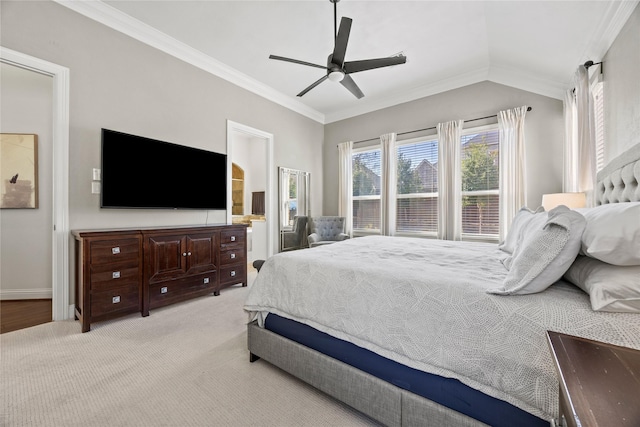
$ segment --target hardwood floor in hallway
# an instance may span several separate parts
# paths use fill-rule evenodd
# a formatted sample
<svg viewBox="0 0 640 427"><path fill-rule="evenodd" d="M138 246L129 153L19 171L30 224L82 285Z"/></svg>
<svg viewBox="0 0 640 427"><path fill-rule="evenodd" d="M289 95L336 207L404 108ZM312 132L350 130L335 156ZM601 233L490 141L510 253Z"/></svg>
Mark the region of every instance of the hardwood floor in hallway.
<svg viewBox="0 0 640 427"><path fill-rule="evenodd" d="M52 299L34 299L32 300L10 300L0 301L0 332L1 334L53 321L52 320Z"/></svg>

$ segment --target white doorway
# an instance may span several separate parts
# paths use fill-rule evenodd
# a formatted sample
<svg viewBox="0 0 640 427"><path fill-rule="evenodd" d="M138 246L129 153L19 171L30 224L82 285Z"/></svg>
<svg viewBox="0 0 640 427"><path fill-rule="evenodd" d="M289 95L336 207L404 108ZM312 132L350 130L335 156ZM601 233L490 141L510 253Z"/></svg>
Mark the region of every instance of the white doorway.
<svg viewBox="0 0 640 427"><path fill-rule="evenodd" d="M277 212L275 211L274 196L274 186L273 186L275 170L273 158L273 145L274 139L272 134L238 123L228 120L227 127L227 223L232 224L232 177L231 173L234 156L234 146L237 147L237 141L243 141L250 140L252 144L263 144L264 150L257 150L258 156L261 156L265 166L265 191L266 245L266 257L273 255L274 251L273 247L274 243L275 226L277 221Z"/></svg>
<svg viewBox="0 0 640 427"><path fill-rule="evenodd" d="M53 153L52 158L53 163L52 176L41 178L52 181L53 194L52 207L53 211L52 244L52 313L53 321L69 319L73 310L69 303L70 282L69 277L69 209L68 201L69 113L69 69L64 67L2 47L0 47L0 62L52 77L53 85L52 133L51 141Z"/></svg>

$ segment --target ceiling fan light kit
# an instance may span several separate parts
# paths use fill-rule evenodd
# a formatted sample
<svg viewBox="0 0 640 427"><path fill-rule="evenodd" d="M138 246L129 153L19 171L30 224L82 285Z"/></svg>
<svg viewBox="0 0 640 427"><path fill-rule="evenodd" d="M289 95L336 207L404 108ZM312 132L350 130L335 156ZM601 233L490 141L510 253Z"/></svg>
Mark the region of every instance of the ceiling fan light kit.
<svg viewBox="0 0 640 427"><path fill-rule="evenodd" d="M271 59L295 63L312 67L325 69L327 74L300 92L297 96L301 97L327 79L333 82L339 82L358 99L364 97L364 95L355 82L349 75L358 72L406 63L406 57L402 54L389 57L373 59L345 62L345 56L352 22L352 18L342 17L339 29L337 29L337 3L341 0L330 0L334 5L334 29L336 33L333 52L329 55L326 67L316 64L280 56L270 55L269 58Z"/></svg>

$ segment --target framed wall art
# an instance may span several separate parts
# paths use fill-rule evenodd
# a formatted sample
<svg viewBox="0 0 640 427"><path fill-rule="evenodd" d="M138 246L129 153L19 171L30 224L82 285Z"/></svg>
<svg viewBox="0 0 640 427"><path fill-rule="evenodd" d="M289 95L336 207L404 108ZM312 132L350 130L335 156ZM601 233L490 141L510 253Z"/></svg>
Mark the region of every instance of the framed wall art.
<svg viewBox="0 0 640 427"><path fill-rule="evenodd" d="M34 209L38 208L38 169L37 134L20 134L0 133L0 208L7 209L22 209L29 208Z"/></svg>

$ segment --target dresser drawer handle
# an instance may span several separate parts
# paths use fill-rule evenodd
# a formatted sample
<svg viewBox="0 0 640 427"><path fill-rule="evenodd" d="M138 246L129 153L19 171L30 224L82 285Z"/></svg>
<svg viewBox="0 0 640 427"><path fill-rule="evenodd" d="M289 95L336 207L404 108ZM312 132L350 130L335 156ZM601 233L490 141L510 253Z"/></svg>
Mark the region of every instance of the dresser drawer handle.
<svg viewBox="0 0 640 427"><path fill-rule="evenodd" d="M113 247L112 250L112 254L117 255L115 254L120 254L120 247Z"/></svg>
<svg viewBox="0 0 640 427"><path fill-rule="evenodd" d="M236 273L235 269L234 271L231 271L230 274L231 277L235 277Z"/></svg>
<svg viewBox="0 0 640 427"><path fill-rule="evenodd" d="M116 271L112 273L112 278L115 279L119 278L121 277L121 273L120 271Z"/></svg>
<svg viewBox="0 0 640 427"><path fill-rule="evenodd" d="M235 259L236 258L236 254L235 253L231 253L230 256L231 259Z"/></svg>
<svg viewBox="0 0 640 427"><path fill-rule="evenodd" d="M230 241L236 241L236 236L230 236Z"/></svg>
<svg viewBox="0 0 640 427"><path fill-rule="evenodd" d="M121 299L121 298L119 295L117 296L112 297L112 303L115 304L120 303Z"/></svg>
<svg viewBox="0 0 640 427"><path fill-rule="evenodd" d="M160 293L163 294L167 293L168 291L168 287L161 287L160 289Z"/></svg>

